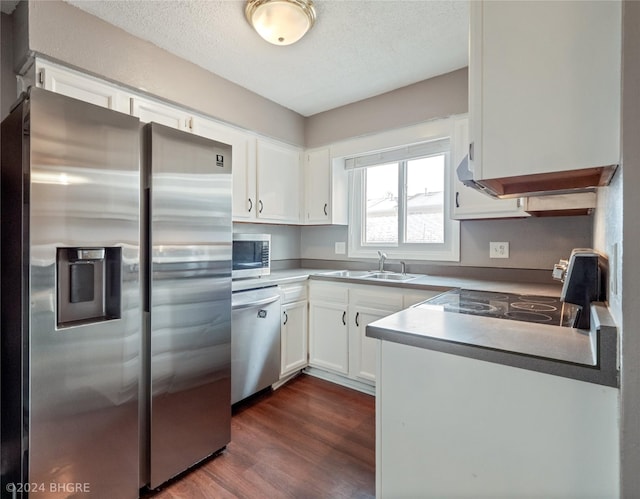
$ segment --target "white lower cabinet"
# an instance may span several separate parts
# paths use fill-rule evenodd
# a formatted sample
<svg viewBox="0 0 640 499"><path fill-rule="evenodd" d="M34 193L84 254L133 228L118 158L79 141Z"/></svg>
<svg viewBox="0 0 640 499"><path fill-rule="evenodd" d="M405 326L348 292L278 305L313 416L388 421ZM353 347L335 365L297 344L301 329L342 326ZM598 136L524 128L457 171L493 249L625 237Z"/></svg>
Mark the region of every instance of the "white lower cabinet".
<svg viewBox="0 0 640 499"><path fill-rule="evenodd" d="M282 296L281 341L281 370L280 377L282 378L306 367L308 363L308 318L307 285L303 284L297 284L279 286Z"/></svg>
<svg viewBox="0 0 640 499"><path fill-rule="evenodd" d="M368 324L403 309L403 298L401 289L394 289L388 290L382 287L372 286L357 286L349 290L349 336L350 340L349 373L350 377L366 382L375 383L376 379L376 352L378 340L366 336L366 328Z"/></svg>
<svg viewBox="0 0 640 499"><path fill-rule="evenodd" d="M376 391L376 497L470 497L619 498L619 389L386 341L380 341L379 376Z"/></svg>
<svg viewBox="0 0 640 499"><path fill-rule="evenodd" d="M310 281L309 287L309 365L321 368L340 374L347 375L349 371L349 341L347 324L348 310L348 289L345 285Z"/></svg>
<svg viewBox="0 0 640 499"><path fill-rule="evenodd" d="M310 281L309 288L309 365L338 374L368 385L375 385L377 365L376 355L378 340L366 336L366 328L370 323L401 310L406 307L435 295L440 292L423 290L411 291L401 288L316 281Z"/></svg>

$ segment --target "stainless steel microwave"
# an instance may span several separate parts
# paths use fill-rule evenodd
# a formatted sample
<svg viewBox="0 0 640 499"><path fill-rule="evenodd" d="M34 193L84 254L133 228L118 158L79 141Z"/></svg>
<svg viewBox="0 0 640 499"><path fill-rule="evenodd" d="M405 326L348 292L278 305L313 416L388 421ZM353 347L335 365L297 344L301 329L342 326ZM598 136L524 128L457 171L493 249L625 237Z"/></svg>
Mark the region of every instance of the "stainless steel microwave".
<svg viewBox="0 0 640 499"><path fill-rule="evenodd" d="M241 234L233 233L232 277L236 278L257 277L270 274L271 238L270 234Z"/></svg>

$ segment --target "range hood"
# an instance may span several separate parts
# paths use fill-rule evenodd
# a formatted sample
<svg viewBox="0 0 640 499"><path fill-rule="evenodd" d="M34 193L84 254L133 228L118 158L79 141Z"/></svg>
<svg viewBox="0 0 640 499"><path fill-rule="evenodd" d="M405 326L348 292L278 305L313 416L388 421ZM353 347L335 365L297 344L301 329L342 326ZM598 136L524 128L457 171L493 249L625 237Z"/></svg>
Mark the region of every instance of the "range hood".
<svg viewBox="0 0 640 499"><path fill-rule="evenodd" d="M513 198L518 197L580 192L594 190L599 187L608 185L616 171L618 165L613 165L555 172L544 173L510 177L495 178L483 180L474 180L473 173L469 167L468 155L459 164L456 171L459 179L462 183L494 198Z"/></svg>

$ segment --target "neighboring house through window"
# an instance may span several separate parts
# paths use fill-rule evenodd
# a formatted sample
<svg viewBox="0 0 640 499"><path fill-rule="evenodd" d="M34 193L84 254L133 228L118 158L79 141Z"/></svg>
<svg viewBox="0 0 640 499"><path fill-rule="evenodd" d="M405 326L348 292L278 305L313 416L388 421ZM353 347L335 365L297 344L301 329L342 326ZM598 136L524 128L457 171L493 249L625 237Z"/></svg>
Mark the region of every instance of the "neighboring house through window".
<svg viewBox="0 0 640 499"><path fill-rule="evenodd" d="M384 251L390 259L408 259L459 261L459 223L450 219L450 154L451 142L448 136L437 139L346 159L345 166L351 173L351 188L349 228L349 257L377 258L378 250Z"/></svg>

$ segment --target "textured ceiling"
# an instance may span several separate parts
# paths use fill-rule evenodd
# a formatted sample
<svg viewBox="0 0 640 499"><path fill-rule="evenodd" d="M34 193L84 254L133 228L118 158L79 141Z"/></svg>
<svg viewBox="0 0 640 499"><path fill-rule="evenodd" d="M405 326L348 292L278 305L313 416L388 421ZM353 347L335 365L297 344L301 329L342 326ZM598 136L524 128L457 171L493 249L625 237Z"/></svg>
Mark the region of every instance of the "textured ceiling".
<svg viewBox="0 0 640 499"><path fill-rule="evenodd" d="M244 1L232 0L65 0L73 5L239 85L306 116L370 97L466 66L468 46L468 1L394 0L316 0L317 22L310 32L298 43L288 46L274 46L262 40L247 23L244 16Z"/></svg>

